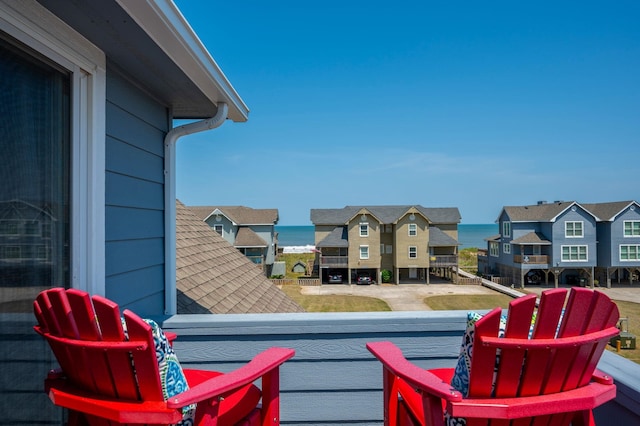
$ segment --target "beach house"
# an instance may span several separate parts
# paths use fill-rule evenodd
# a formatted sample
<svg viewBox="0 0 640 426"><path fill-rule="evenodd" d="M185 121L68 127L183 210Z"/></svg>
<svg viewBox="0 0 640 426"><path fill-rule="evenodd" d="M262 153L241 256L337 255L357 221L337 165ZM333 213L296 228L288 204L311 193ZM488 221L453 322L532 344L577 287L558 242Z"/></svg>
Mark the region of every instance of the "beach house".
<svg viewBox="0 0 640 426"><path fill-rule="evenodd" d="M640 215L637 201L627 201L592 204L556 201L551 203L539 202L535 205L503 207L498 219L500 234L489 238L486 252L478 257L478 269L480 273L499 277L507 283L520 287L532 284L548 283L592 286L596 284L610 286L612 280L629 282L638 281L640 262Z"/></svg>
<svg viewBox="0 0 640 426"><path fill-rule="evenodd" d="M270 276L277 253L277 234L274 229L279 219L278 209L258 209L242 206L191 206L188 208L192 211L220 235L254 263L260 266L266 276Z"/></svg>
<svg viewBox="0 0 640 426"><path fill-rule="evenodd" d="M441 276L451 278L457 266L458 253L457 226L461 219L458 208L428 208L418 205L406 206L348 206L338 209L311 209L310 217L315 229L315 242L320 275L322 283L360 283L383 282L383 271L389 271L389 282L400 283L430 283L430 273L436 273Z"/></svg>

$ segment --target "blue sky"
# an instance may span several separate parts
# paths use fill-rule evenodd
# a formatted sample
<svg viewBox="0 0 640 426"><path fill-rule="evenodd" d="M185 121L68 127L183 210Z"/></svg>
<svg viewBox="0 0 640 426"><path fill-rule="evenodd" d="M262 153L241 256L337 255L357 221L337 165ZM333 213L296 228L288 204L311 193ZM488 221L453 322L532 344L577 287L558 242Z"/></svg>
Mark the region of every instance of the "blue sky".
<svg viewBox="0 0 640 426"><path fill-rule="evenodd" d="M178 144L177 198L189 205L235 205L279 209L280 225L310 225L310 208L338 208L348 205L419 204L428 207L459 207L463 223L493 223L503 206L533 204L540 200L573 200L586 203L640 199L640 1L487 2L441 1L244 1L176 0L178 6L251 111L248 123L227 123L215 130L182 138Z"/></svg>

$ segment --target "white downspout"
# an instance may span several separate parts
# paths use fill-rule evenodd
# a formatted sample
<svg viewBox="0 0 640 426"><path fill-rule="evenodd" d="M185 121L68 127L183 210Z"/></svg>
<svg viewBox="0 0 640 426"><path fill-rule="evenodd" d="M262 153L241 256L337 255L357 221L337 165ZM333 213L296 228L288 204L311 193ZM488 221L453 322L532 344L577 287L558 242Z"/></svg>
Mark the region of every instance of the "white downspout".
<svg viewBox="0 0 640 426"><path fill-rule="evenodd" d="M208 119L176 127L170 130L164 138L164 169L165 184L164 188L165 230L165 315L175 315L177 311L176 256L176 152L176 143L180 137L216 128L225 122L228 112L228 104L218 102L216 115Z"/></svg>

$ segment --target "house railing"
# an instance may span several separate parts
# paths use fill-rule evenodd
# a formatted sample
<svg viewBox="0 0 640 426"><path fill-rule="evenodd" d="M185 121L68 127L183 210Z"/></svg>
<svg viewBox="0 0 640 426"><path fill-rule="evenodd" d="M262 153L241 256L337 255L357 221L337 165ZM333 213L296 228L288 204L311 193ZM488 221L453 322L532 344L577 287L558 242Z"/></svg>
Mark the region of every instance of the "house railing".
<svg viewBox="0 0 640 426"><path fill-rule="evenodd" d="M320 255L320 264L321 266L344 267L348 267L348 256L328 256Z"/></svg>
<svg viewBox="0 0 640 426"><path fill-rule="evenodd" d="M349 313L254 314L244 315L187 315L175 316L165 321L164 327L180 335L175 343L176 352L184 366L230 371L260 351L271 346L291 347L297 351L295 357L280 368L281 400L281 424L293 426L320 424L324 426L353 425L382 425L382 367L364 347L370 341L390 340L397 344L407 357L423 368L455 367L466 322L466 311L445 311L397 312ZM614 377L619 390L617 398L596 410L597 424L610 424L612 418L618 424L640 424L640 366L607 350L598 367Z"/></svg>
<svg viewBox="0 0 640 426"><path fill-rule="evenodd" d="M458 255L431 255L429 265L431 267L442 267L457 266L458 262Z"/></svg>
<svg viewBox="0 0 640 426"><path fill-rule="evenodd" d="M549 264L549 256L545 255L514 255L514 263L525 264Z"/></svg>

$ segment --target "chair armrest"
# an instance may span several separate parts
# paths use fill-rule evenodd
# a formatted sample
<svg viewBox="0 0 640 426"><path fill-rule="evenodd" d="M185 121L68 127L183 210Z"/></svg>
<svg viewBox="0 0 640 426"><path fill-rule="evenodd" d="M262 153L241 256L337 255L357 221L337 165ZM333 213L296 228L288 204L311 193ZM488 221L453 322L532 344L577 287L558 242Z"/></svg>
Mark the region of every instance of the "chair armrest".
<svg viewBox="0 0 640 426"><path fill-rule="evenodd" d="M367 349L382 363L384 367L413 387L447 401L462 401L462 394L434 374L417 366L406 359L399 348L391 342L371 342L366 344Z"/></svg>
<svg viewBox="0 0 640 426"><path fill-rule="evenodd" d="M255 356L251 361L239 368L231 372L217 376L197 385L182 393L171 398L167 402L167 407L172 408L180 408L195 403L213 398L219 396L253 382L259 378L273 371L286 361L294 356L295 352L293 349L273 347L262 352Z"/></svg>

